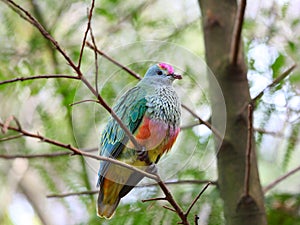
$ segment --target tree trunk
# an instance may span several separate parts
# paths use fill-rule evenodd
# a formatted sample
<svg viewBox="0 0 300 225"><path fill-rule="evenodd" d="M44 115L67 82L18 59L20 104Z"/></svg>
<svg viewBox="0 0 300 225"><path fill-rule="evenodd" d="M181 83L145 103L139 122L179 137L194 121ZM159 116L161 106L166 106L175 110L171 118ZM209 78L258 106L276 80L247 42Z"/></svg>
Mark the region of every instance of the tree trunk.
<svg viewBox="0 0 300 225"><path fill-rule="evenodd" d="M249 194L245 193L246 154L248 135L248 119L247 107L244 107L250 100L249 86L247 80L247 69L245 60L243 56L243 50L241 47L236 65L231 65L230 60L230 53L231 43L233 36L233 29L236 17L237 7L237 2L234 0L199 0L202 17L202 22L206 52L206 60L208 65L216 77L222 90L224 97L226 106L227 116L225 136L217 155L218 173L218 182L221 196L224 203L224 213L227 225L258 225L267 224L264 206L264 198L259 178L255 150L255 143L253 137L251 141L252 147L250 161L251 165L250 169L249 184ZM213 116L218 121L218 113L225 111L220 106L218 97L214 95L213 87L210 87Z"/></svg>

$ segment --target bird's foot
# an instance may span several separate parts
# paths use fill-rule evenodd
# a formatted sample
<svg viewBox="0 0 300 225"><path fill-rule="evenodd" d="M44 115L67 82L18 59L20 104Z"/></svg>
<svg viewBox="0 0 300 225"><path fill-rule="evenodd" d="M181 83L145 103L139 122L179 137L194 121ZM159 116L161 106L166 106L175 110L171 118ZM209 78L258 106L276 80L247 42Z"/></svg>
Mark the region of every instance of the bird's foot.
<svg viewBox="0 0 300 225"><path fill-rule="evenodd" d="M150 165L152 163L149 158L148 152L146 151L145 147L142 147L142 150L137 150L137 154L138 158L140 161L144 161L146 164Z"/></svg>
<svg viewBox="0 0 300 225"><path fill-rule="evenodd" d="M148 153L145 148L146 147L142 147L142 150L138 150L137 152L138 158L140 161L144 161L148 166L146 170L146 172L148 172L152 174L157 174L158 172L156 165L152 162L150 160Z"/></svg>
<svg viewBox="0 0 300 225"><path fill-rule="evenodd" d="M146 172L156 175L157 173L158 175L158 170L156 164L152 163L147 167Z"/></svg>

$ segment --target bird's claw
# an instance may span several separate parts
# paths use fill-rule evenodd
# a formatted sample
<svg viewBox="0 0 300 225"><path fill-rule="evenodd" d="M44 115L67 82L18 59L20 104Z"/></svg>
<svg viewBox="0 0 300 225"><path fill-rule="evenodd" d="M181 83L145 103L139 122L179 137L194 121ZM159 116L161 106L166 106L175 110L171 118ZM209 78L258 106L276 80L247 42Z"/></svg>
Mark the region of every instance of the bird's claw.
<svg viewBox="0 0 300 225"><path fill-rule="evenodd" d="M148 166L146 170L148 172L153 174L157 174L158 172L157 168L155 164L151 162L147 151L146 151L145 147L142 147L142 150L138 150L137 152L138 158L140 161L144 161Z"/></svg>
<svg viewBox="0 0 300 225"><path fill-rule="evenodd" d="M137 155L139 160L142 161L146 162L146 164L151 164L148 153L145 148L146 147L142 147L142 150L137 150Z"/></svg>

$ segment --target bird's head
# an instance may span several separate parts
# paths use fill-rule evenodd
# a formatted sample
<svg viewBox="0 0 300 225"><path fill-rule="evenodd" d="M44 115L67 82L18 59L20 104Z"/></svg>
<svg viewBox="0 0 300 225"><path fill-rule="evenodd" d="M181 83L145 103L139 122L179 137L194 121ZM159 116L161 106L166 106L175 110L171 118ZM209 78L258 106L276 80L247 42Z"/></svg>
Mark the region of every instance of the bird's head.
<svg viewBox="0 0 300 225"><path fill-rule="evenodd" d="M154 82L158 82L162 84L170 84L176 79L182 79L182 76L174 73L174 69L171 65L164 63L159 63L150 67L146 73L144 78L148 80L152 80Z"/></svg>

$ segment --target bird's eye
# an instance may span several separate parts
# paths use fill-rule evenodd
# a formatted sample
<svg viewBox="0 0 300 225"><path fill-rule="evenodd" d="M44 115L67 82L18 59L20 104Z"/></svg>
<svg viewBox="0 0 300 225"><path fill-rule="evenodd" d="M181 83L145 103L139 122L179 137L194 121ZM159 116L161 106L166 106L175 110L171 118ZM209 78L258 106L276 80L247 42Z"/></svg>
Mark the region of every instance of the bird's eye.
<svg viewBox="0 0 300 225"><path fill-rule="evenodd" d="M162 71L158 70L157 73L158 75L162 75L164 73Z"/></svg>

